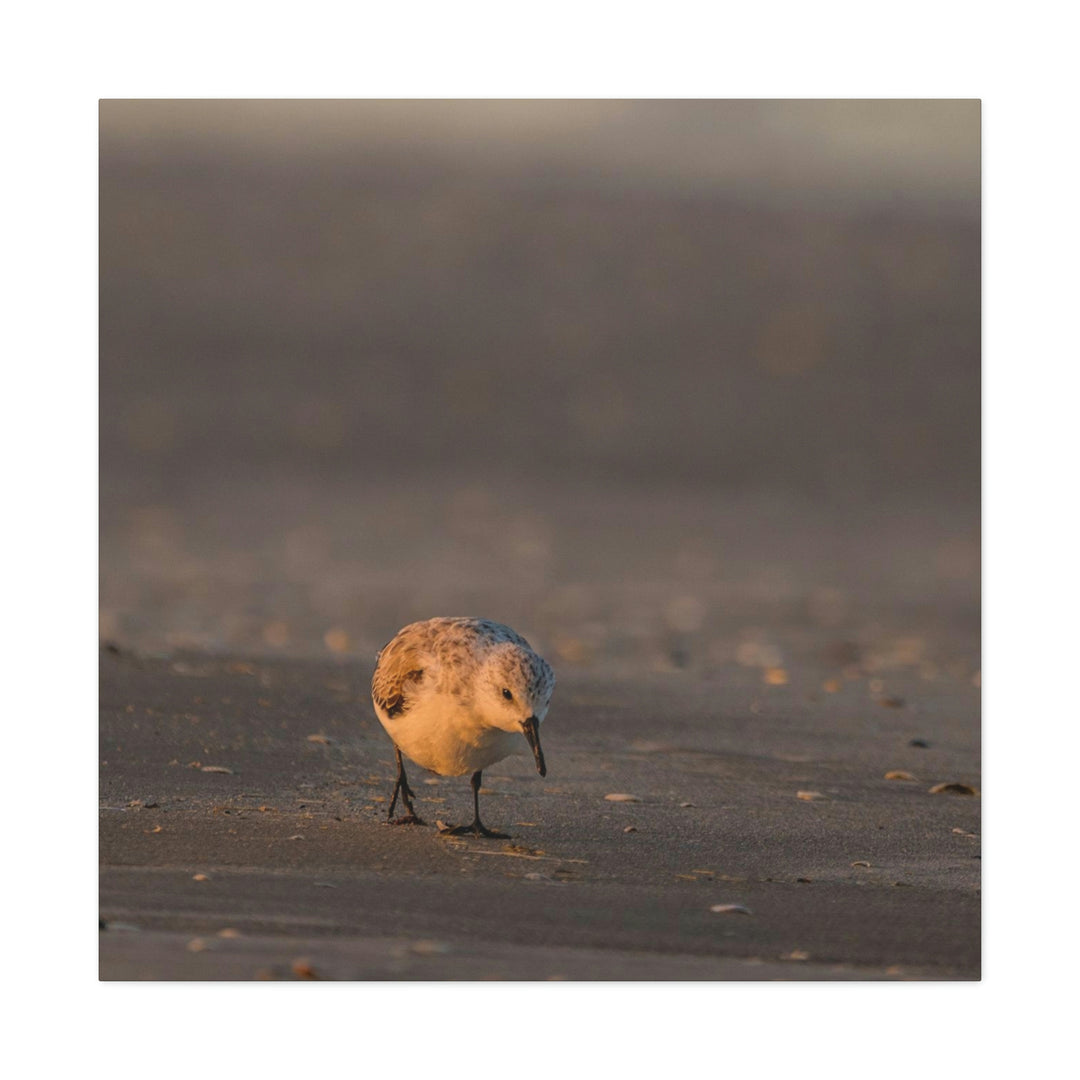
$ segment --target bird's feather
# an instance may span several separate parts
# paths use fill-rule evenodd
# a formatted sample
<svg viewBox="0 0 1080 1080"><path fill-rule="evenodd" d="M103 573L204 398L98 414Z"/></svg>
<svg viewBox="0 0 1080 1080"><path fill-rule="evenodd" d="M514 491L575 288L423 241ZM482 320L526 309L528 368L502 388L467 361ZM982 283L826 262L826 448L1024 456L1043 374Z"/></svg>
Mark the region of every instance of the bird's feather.
<svg viewBox="0 0 1080 1080"><path fill-rule="evenodd" d="M392 640L380 653L372 681L372 697L376 705L387 713L390 718L404 715L408 710L410 703L410 691L422 681L424 672L421 650L399 636Z"/></svg>

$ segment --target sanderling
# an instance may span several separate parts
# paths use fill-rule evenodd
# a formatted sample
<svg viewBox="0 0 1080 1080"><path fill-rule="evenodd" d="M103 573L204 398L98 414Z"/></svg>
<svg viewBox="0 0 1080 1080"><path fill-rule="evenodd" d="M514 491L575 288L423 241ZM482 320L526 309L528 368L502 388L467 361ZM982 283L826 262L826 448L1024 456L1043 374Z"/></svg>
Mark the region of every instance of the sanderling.
<svg viewBox="0 0 1080 1080"><path fill-rule="evenodd" d="M398 774L387 818L397 824L424 824L415 812L402 761L402 753L422 767L443 776L459 776L471 771L475 818L471 825L443 828L449 834L473 833L494 838L509 838L486 828L479 817L479 793L482 769L524 749L522 734L533 754L539 775L547 775L538 729L547 712L555 682L551 667L510 627L485 619L463 618L433 618L406 626L380 651L371 684L375 711L395 746ZM393 816L399 793L408 814L395 820Z"/></svg>

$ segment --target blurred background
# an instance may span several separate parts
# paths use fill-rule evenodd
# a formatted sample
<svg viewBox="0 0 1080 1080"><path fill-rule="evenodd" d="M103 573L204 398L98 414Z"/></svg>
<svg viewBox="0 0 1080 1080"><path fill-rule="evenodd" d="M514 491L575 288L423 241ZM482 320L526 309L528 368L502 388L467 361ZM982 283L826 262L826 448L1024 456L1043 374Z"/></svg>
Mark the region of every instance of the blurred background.
<svg viewBox="0 0 1080 1080"><path fill-rule="evenodd" d="M102 101L100 115L100 602L102 640L153 652L189 649L244 655L335 656L366 665L400 625L435 614L478 614L514 624L560 668L690 670L707 678L738 665L779 681L792 663L968 678L979 668L980 372L980 117L978 101Z"/></svg>

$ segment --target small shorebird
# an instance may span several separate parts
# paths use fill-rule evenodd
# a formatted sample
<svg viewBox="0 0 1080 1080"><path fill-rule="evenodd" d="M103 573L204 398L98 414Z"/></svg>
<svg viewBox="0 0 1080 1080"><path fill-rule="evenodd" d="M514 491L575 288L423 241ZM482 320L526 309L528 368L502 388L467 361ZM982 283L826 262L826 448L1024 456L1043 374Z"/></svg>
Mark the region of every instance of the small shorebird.
<svg viewBox="0 0 1080 1080"><path fill-rule="evenodd" d="M415 812L402 760L402 753L424 768L444 776L459 776L470 772L475 807L472 825L443 828L448 835L470 833L493 838L509 838L484 826L479 817L479 793L483 768L530 747L540 776L547 775L538 729L546 714L555 682L551 667L510 627L484 619L462 618L432 618L406 626L380 651L372 681L372 696L377 716L394 743L398 772L387 820L395 824L424 824ZM407 813L404 817L393 819L399 793Z"/></svg>

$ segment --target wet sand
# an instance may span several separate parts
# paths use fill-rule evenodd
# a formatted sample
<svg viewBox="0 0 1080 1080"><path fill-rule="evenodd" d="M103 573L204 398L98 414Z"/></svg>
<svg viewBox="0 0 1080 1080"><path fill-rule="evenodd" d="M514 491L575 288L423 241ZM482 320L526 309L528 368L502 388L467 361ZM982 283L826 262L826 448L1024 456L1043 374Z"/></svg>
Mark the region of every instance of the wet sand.
<svg viewBox="0 0 1080 1080"><path fill-rule="evenodd" d="M441 838L433 828L392 827L382 823L393 778L392 747L371 712L364 664L350 661L240 659L194 653L152 657L120 649L101 650L100 971L102 979L978 979L980 932L979 797L929 791L940 782L979 786L978 691L969 678L895 673L883 700L851 669L829 693L813 664L791 665L785 685L768 685L760 670L735 666L707 676L676 670L615 677L565 666L544 735L550 773L542 781L521 756L486 772L482 809L488 824L512 833L512 841ZM437 779L413 767L419 812L430 822L463 820L470 803L467 780ZM609 802L608 794L632 794L634 802ZM918 779L885 780L896 769ZM748 911L713 912L725 903Z"/></svg>
<svg viewBox="0 0 1080 1080"><path fill-rule="evenodd" d="M940 782L980 786L980 348L979 103L965 103L231 103L103 102L100 162L100 530L102 974L104 978L977 978L980 960L979 796L929 793ZM515 840L467 842L382 825L394 759L367 696L376 651L405 623L435 615L478 615L514 625L552 664L560 680L545 731L546 780L517 758L485 773L484 815ZM416 774L425 818L457 821L470 810L467 780L427 784Z"/></svg>

